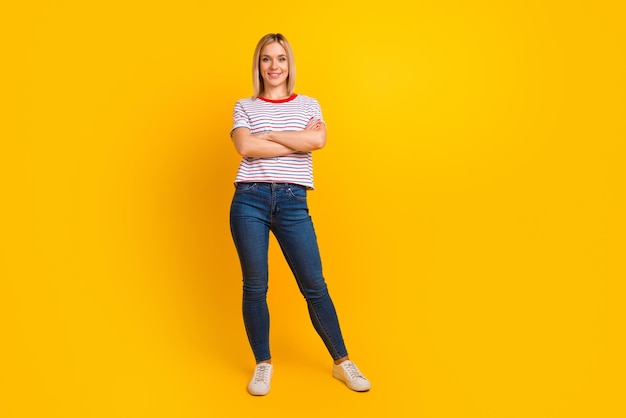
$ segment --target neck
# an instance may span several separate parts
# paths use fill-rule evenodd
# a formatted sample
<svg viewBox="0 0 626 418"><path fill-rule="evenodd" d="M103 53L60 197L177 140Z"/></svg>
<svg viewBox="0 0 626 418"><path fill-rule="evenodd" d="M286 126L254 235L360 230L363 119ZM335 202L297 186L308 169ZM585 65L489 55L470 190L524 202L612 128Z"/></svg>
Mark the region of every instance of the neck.
<svg viewBox="0 0 626 418"><path fill-rule="evenodd" d="M265 89L261 94L261 96L271 100L278 100L288 98L289 96L286 86L281 86L275 88Z"/></svg>

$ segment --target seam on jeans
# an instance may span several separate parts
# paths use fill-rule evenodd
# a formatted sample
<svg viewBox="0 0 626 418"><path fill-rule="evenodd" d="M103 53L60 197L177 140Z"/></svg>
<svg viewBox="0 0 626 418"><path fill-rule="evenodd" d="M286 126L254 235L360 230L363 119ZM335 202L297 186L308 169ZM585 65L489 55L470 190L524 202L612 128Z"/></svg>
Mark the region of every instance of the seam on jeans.
<svg viewBox="0 0 626 418"><path fill-rule="evenodd" d="M255 182L241 182L243 183L238 183L235 187L235 194L244 194L252 192L256 190L258 186L259 185ZM245 188L241 188L242 184L248 186Z"/></svg>
<svg viewBox="0 0 626 418"><path fill-rule="evenodd" d="M298 273L292 258L287 251L284 255L288 258L290 263L293 267L294 278L298 283L301 290L308 304L311 308L318 324L324 335L325 335L326 339L330 343L332 350L331 356L336 360L341 357L338 351L336 342L334 340L330 335L327 329L321 321L316 309L313 305L309 300L309 296L304 287L301 280L299 278L299 273ZM331 297L328 295L329 299Z"/></svg>
<svg viewBox="0 0 626 418"><path fill-rule="evenodd" d="M295 194L290 185L290 187L287 188L287 194L292 198L300 202L305 202L307 201L307 197L306 190L305 191L305 197L300 197L296 195Z"/></svg>
<svg viewBox="0 0 626 418"><path fill-rule="evenodd" d="M247 320L246 319L245 314L243 318L245 332L250 344L250 348L252 349L253 354L255 357L255 361L259 362L271 359L271 351L269 345L269 338L268 340L267 351L270 357L266 358L262 358L266 356L261 356L261 358L257 358L256 353L257 350L265 350L261 347L258 347L259 344L256 341L253 345L250 339L251 336L248 330L249 329L249 325Z"/></svg>
<svg viewBox="0 0 626 418"><path fill-rule="evenodd" d="M267 346L264 348L259 346L259 342L252 342L250 337L249 328L251 327L250 323L246 319L246 315L241 315L243 316L244 328L249 341L250 347L251 348L255 358L255 361L259 362L264 361L271 359L271 350L269 342L269 334L268 339ZM231 202L230 225L231 234L232 236L234 245L241 263L240 248L235 238L234 227L232 212L232 204ZM238 194L245 194L254 190L258 189L258 184L254 182L253 186L249 187L245 192ZM265 355L257 357L257 350L265 351L266 348L268 353L269 357L265 358ZM242 266L242 279L243 285L244 287L246 282ZM233 200L234 200L238 193L236 191ZM243 291L243 296L245 300L245 291ZM264 300L267 305L267 299Z"/></svg>

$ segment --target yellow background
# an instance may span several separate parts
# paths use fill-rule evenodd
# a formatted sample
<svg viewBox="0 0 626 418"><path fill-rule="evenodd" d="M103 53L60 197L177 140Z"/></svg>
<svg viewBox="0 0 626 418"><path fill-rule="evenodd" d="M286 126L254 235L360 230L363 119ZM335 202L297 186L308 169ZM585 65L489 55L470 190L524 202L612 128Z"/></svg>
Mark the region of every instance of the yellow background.
<svg viewBox="0 0 626 418"><path fill-rule="evenodd" d="M0 182L2 197L0 272L0 417L216 417L237 416L546 417L625 417L624 305L625 195L625 14L618 1L451 1L317 2L97 1L0 1L2 72ZM234 101L251 94L250 62L255 42L267 32L283 32L294 46L298 70L297 91L319 99L329 128L328 147L315 153L316 187L309 197L328 280L352 357L374 384L369 394L355 394L331 377L331 361L308 319L306 307L274 242L271 247L270 297L275 375L270 396L253 399L244 389L254 365L240 317L240 270L228 228L228 209L238 160L228 136Z"/></svg>

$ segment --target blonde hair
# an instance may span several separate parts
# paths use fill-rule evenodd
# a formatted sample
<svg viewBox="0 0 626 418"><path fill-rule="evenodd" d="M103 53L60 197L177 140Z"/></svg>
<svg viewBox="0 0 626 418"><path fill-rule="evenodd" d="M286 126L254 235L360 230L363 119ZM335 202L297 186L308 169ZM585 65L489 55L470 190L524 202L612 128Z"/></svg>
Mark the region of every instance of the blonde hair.
<svg viewBox="0 0 626 418"><path fill-rule="evenodd" d="M267 45L273 43L278 43L284 48L287 54L288 62L288 69L289 73L287 79L287 93L290 97L294 92L296 71L294 57L292 49L286 38L281 33L271 33L262 37L258 43L254 51L252 72L253 82L253 98L255 99L264 93L264 81L259 71L260 61L260 55L263 48Z"/></svg>

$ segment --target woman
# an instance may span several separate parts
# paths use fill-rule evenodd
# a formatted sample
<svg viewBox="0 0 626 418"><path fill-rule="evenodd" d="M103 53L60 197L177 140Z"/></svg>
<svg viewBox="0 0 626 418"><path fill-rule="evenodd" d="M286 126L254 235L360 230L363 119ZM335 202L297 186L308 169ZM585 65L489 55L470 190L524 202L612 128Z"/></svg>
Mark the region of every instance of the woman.
<svg viewBox="0 0 626 418"><path fill-rule="evenodd" d="M318 102L314 99L294 93L295 71L293 52L287 40L280 34L268 34L258 42L253 59L253 77L254 97L237 101L234 110L234 122L231 137L237 151L243 157L235 181L236 189L231 206L230 219L232 236L240 259L243 278L243 317L248 339L256 360L255 372L248 385L248 391L253 395L267 395L273 371L269 345L269 314L266 298L268 286L268 248L270 231L274 234L294 275L300 290L306 299L311 320L333 359L333 376L345 382L354 391L366 391L370 389L370 383L350 360L343 339L336 313L323 276L317 241L307 204L307 190L313 189L312 151L322 148L326 141L326 129Z"/></svg>

